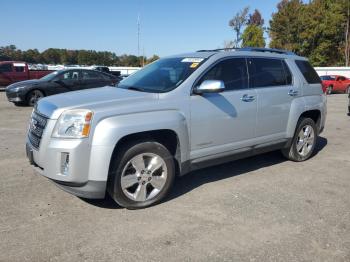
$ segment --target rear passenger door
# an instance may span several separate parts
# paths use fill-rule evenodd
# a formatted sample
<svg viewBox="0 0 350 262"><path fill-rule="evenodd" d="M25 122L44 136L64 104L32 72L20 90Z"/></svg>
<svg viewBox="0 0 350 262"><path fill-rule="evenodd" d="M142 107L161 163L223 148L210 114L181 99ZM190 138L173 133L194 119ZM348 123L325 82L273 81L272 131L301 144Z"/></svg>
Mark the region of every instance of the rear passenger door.
<svg viewBox="0 0 350 262"><path fill-rule="evenodd" d="M248 66L250 81L250 87L256 90L257 96L257 118L256 135L258 139L257 143L263 143L271 141L276 141L276 139L285 139L286 135L287 127L291 106L293 100L300 95L300 91L297 85L293 85L293 80L291 72L287 64L284 59L272 58L248 58Z"/></svg>

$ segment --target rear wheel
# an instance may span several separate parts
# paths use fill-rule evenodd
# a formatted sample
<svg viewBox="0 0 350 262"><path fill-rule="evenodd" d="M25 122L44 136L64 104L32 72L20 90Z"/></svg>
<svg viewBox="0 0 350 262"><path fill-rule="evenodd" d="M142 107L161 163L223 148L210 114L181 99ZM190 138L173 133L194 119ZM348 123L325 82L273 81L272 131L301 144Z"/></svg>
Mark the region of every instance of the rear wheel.
<svg viewBox="0 0 350 262"><path fill-rule="evenodd" d="M328 86L330 87L327 87L326 93L329 95L332 94L333 90L333 86Z"/></svg>
<svg viewBox="0 0 350 262"><path fill-rule="evenodd" d="M112 198L121 206L132 209L144 208L159 202L165 197L170 190L175 177L175 166L173 157L166 147L157 142L142 142L130 144L125 146L114 160L111 176L109 188L109 192Z"/></svg>
<svg viewBox="0 0 350 262"><path fill-rule="evenodd" d="M317 130L315 122L309 118L301 118L298 122L297 126L296 131L291 144L288 148L282 149L282 153L287 159L298 162L304 161L311 157L314 151L316 143L317 137Z"/></svg>
<svg viewBox="0 0 350 262"><path fill-rule="evenodd" d="M28 93L26 101L28 106L34 106L40 99L44 97L44 93L42 91L38 90L33 90Z"/></svg>

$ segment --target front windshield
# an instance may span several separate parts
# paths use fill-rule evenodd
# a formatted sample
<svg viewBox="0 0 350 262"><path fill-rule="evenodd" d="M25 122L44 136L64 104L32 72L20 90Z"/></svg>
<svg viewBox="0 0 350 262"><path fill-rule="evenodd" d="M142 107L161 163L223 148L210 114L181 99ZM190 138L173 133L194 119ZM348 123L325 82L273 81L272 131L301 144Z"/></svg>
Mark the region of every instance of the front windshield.
<svg viewBox="0 0 350 262"><path fill-rule="evenodd" d="M204 59L202 58L189 58L179 57L177 58L167 58L158 60L149 65L126 78L117 86L120 88L131 89L140 91L158 93L167 92L172 90L179 86L182 82L186 79L203 63Z"/></svg>
<svg viewBox="0 0 350 262"><path fill-rule="evenodd" d="M41 78L41 80L47 81L51 81L52 80L58 75L60 71L55 71Z"/></svg>

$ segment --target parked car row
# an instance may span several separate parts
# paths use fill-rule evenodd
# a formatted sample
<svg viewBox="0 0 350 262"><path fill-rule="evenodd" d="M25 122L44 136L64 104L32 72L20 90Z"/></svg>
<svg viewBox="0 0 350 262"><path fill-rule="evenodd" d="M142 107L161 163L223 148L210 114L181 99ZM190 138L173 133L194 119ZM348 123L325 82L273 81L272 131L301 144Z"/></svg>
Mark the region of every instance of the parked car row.
<svg viewBox="0 0 350 262"><path fill-rule="evenodd" d="M8 100L16 105L27 105L32 106L40 99L46 96L72 91L106 86L110 85L115 86L120 81L120 77L94 70L73 68L71 69L67 69L55 71L39 79L17 82L8 86L6 89L6 93Z"/></svg>

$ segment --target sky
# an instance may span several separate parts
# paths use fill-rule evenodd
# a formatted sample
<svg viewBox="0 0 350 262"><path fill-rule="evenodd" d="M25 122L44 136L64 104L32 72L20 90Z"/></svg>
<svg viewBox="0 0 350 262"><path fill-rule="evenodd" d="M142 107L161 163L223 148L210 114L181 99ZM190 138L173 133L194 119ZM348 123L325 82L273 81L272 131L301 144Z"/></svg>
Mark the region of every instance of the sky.
<svg viewBox="0 0 350 262"><path fill-rule="evenodd" d="M276 11L276 7L279 0L134 0L54 0L50 1L44 0L17 0L15 1L0 1L0 11L2 23L0 34L0 46L13 44L22 50L36 48L40 51L50 48L83 49L114 52L118 55L138 53L137 36L137 26L138 14L140 18L140 55L144 54L148 57L154 54L163 56L203 49L213 49L222 47L225 40L233 40L233 31L228 25L228 21L239 11L246 6L250 6L250 13L255 9L261 11L267 27L272 13Z"/></svg>

